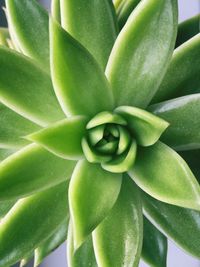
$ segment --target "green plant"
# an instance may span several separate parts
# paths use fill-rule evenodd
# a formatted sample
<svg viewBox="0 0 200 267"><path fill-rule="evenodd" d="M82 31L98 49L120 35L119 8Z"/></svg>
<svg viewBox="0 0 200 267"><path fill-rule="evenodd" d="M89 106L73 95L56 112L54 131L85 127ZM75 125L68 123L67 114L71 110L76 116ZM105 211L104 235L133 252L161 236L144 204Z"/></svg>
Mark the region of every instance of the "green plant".
<svg viewBox="0 0 200 267"><path fill-rule="evenodd" d="M200 258L200 187L195 177L200 178L199 160L200 152L200 78L200 35L198 34L197 17L179 26L177 39L177 2L173 0L147 0L139 1L115 0L116 13L111 0L53 0L52 5L52 17L34 0L6 0L6 11L9 27L9 33L5 28L0 31L0 126L0 214L2 220L0 224L0 266L6 267L20 261L22 267L35 254L35 267L53 250L67 238L68 246L68 262L70 267L122 267L137 266L141 257L152 267L166 267L167 243L168 236L189 253ZM142 208L145 216L143 221ZM177 47L174 52L175 42Z"/></svg>

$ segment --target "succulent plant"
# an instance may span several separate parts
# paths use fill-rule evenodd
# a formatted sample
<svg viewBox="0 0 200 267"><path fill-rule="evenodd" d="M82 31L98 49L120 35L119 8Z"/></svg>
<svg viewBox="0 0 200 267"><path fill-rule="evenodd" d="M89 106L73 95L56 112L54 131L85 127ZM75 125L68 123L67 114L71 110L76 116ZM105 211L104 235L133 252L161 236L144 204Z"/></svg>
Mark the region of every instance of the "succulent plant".
<svg viewBox="0 0 200 267"><path fill-rule="evenodd" d="M200 259L200 187L197 179L200 179L200 78L200 37L198 26L199 15L178 26L177 0L117 0L113 2L109 0L53 0L51 16L34 0L6 0L6 12L8 23L8 30L4 29L0 30L0 180L0 267L7 267L19 261L23 267L34 255L35 259L35 267L52 251L67 239L68 267L123 267L138 266L141 257L152 267L166 267L167 247L167 238L171 239L186 251Z"/></svg>

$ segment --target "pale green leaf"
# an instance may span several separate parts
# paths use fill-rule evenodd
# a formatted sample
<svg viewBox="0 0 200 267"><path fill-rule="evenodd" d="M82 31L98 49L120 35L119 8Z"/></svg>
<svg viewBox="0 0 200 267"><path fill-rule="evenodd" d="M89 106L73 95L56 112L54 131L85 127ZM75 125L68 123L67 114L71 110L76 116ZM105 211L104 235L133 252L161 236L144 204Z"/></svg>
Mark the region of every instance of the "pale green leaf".
<svg viewBox="0 0 200 267"><path fill-rule="evenodd" d="M76 116L63 120L53 124L46 128L32 134L26 136L26 139L35 142L39 144L51 152L60 157L67 159L80 159L83 155L81 144L82 138L84 137L86 130L87 118L82 116Z"/></svg>
<svg viewBox="0 0 200 267"><path fill-rule="evenodd" d="M0 201L0 222L1 220L9 211L14 205L16 202L16 200L10 200L6 201Z"/></svg>
<svg viewBox="0 0 200 267"><path fill-rule="evenodd" d="M91 53L102 68L103 69L105 68L112 48L114 43L117 36L116 21L116 17L114 18L111 5L110 6L109 0L86 0L88 1L78 0L74 1L68 0L60 0L61 8L61 19L63 28L73 36L77 40Z"/></svg>
<svg viewBox="0 0 200 267"><path fill-rule="evenodd" d="M123 29L118 36L110 56L106 70L107 76L111 84L117 106L126 105L141 107L146 107L151 100L158 88L167 69L173 51L177 29L177 0L144 0L132 13Z"/></svg>
<svg viewBox="0 0 200 267"><path fill-rule="evenodd" d="M9 33L7 28L0 28L0 45L7 47L9 47L8 42L9 37L10 39Z"/></svg>
<svg viewBox="0 0 200 267"><path fill-rule="evenodd" d="M4 200L16 198L29 195L36 192L41 191L48 188L56 185L70 178L71 174L76 163L75 161L70 161L59 158L46 150L40 146L33 144L23 148L0 163L0 200Z"/></svg>
<svg viewBox="0 0 200 267"><path fill-rule="evenodd" d="M42 242L51 235L58 226L66 219L66 215L68 211L67 204L67 183L65 182L53 188L34 195L32 196L18 201L0 224L0 234L1 238L0 253L0 266L9 266L15 263L21 259L29 255L30 251L32 251Z"/></svg>
<svg viewBox="0 0 200 267"><path fill-rule="evenodd" d="M88 236L106 216L113 206L118 196L121 186L122 178L120 174L114 174L103 170L99 164L91 164L84 160L78 163L74 170L70 184L69 191L69 198L70 210L72 222L74 241L74 247L76 251Z"/></svg>
<svg viewBox="0 0 200 267"><path fill-rule="evenodd" d="M200 115L199 117L200 111L200 94L195 94L191 95L185 96L175 99L163 102L150 106L150 110L156 115L162 118L170 123L170 125L164 133L161 138L165 143L177 150L182 150L195 149L200 148Z"/></svg>
<svg viewBox="0 0 200 267"><path fill-rule="evenodd" d="M9 156L15 153L16 151L16 149L10 149L0 148L0 161L4 160L5 159Z"/></svg>
<svg viewBox="0 0 200 267"><path fill-rule="evenodd" d="M20 50L26 55L36 60L45 70L49 71L49 35L48 20L49 20L47 11L35 0L28 1L26 0L6 0L6 11L9 27L14 36L15 41Z"/></svg>
<svg viewBox="0 0 200 267"><path fill-rule="evenodd" d="M83 47L65 31L60 26L57 22L51 19L50 22L50 38L51 60L51 69L54 88L59 101L64 111L68 115L88 115L92 116L102 111L112 110L113 106L113 102L112 93L109 87L109 85L103 72L93 58L84 47Z"/></svg>
<svg viewBox="0 0 200 267"><path fill-rule="evenodd" d="M130 178L124 175L122 184L121 191L117 200L113 208L103 222L97 227L93 233L93 238L94 248L98 266L103 267L127 267L131 266L134 267L138 266L139 262L142 245L143 230L142 216L142 212L140 200L136 186Z"/></svg>
<svg viewBox="0 0 200 267"><path fill-rule="evenodd" d="M180 96L196 93L200 92L200 56L199 58L200 50L200 33L180 46L175 50L167 72L152 102L155 103L173 98Z"/></svg>
<svg viewBox="0 0 200 267"><path fill-rule="evenodd" d="M114 110L126 120L128 124L128 128L129 128L133 136L137 141L138 144L142 146L149 146L157 142L161 135L166 129L169 125L169 123L144 110L133 107L127 106L121 106Z"/></svg>
<svg viewBox="0 0 200 267"><path fill-rule="evenodd" d="M193 174L184 160L173 150L166 145L160 142L158 142L152 146L138 149L136 161L133 167L129 172L129 174L131 177L137 184L143 190L152 196L161 201L183 207L188 208L200 210L200 187L198 183Z"/></svg>
<svg viewBox="0 0 200 267"><path fill-rule="evenodd" d="M64 116L57 101L52 85L51 80L49 75L47 74L32 61L28 58L18 53L8 49L4 48L0 48L0 66L1 64L0 73L0 101L7 106L26 118L31 120L37 124L44 126L50 123L58 120L63 118Z"/></svg>
<svg viewBox="0 0 200 267"><path fill-rule="evenodd" d="M59 22L61 22L61 17L60 4L60 0L52 0L51 3L51 11L53 18Z"/></svg>

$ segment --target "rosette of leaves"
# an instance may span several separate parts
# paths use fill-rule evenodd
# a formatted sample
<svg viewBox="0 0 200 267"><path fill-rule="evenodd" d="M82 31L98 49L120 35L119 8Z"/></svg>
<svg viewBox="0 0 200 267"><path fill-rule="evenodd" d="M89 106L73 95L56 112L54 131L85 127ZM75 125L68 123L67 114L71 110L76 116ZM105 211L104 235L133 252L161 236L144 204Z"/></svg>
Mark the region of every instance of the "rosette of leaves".
<svg viewBox="0 0 200 267"><path fill-rule="evenodd" d="M53 0L52 5L52 12L51 16L34 0L6 0L6 13L10 32L5 29L0 30L0 153L1 157L0 170L0 266L6 267L20 261L22 267L35 255L35 267L52 251L67 239L68 267L121 267L138 266L141 257L152 267L166 267L167 237L173 240L183 249L196 257L200 257L200 188L197 180L199 176L200 122L200 78L200 36L198 32L198 16L178 26L177 4L176 0L148 0L138 1L116 0L113 5L112 0Z"/></svg>

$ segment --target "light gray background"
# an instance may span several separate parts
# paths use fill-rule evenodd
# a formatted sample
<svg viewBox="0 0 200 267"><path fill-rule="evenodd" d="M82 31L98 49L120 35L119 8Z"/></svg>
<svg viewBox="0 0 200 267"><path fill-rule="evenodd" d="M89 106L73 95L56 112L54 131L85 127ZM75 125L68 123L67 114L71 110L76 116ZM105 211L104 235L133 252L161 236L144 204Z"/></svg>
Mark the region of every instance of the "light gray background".
<svg viewBox="0 0 200 267"><path fill-rule="evenodd" d="M170 241L169 244L168 263L168 267L200 267L200 261L188 255L183 252L173 244ZM179 21L182 21L200 12L200 0L179 0ZM65 244L58 249L48 257L47 257L43 263L40 267L66 267L66 248ZM5 25L5 21L3 12L0 9L0 21L1 25ZM41 0L46 7L49 7L50 0ZM140 267L147 267L147 265L142 262L141 261ZM2 6L4 1L0 0L0 6Z"/></svg>

